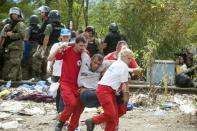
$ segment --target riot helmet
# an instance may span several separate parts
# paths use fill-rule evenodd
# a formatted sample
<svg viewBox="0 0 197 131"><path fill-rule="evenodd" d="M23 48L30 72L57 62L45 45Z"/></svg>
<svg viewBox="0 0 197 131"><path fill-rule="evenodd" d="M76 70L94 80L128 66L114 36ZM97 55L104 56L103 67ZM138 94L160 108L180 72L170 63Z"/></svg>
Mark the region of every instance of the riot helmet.
<svg viewBox="0 0 197 131"><path fill-rule="evenodd" d="M9 14L9 15L14 14L21 15L21 11L20 8L16 7L12 7L11 9L10 7Z"/></svg>
<svg viewBox="0 0 197 131"><path fill-rule="evenodd" d="M48 17L50 22L60 22L60 15L58 10L51 10L49 13Z"/></svg>
<svg viewBox="0 0 197 131"><path fill-rule="evenodd" d="M17 7L12 7L12 9L11 7L9 11L10 19L12 14L16 14L18 17L19 18L23 18L23 15L21 9Z"/></svg>
<svg viewBox="0 0 197 131"><path fill-rule="evenodd" d="M109 26L109 31L112 32L117 32L118 31L118 27L116 23L111 23Z"/></svg>
<svg viewBox="0 0 197 131"><path fill-rule="evenodd" d="M41 12L48 13L49 13L51 9L49 8L51 7L46 6L42 6L37 9Z"/></svg>
<svg viewBox="0 0 197 131"><path fill-rule="evenodd" d="M30 25L35 24L35 25L39 24L39 19L37 15L31 15L29 19L29 24L32 24Z"/></svg>

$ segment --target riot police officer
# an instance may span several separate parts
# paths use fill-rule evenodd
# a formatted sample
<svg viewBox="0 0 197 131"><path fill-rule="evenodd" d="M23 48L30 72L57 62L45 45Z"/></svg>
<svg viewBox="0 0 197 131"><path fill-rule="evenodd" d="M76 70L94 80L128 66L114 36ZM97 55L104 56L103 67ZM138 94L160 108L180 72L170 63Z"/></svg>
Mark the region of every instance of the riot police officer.
<svg viewBox="0 0 197 131"><path fill-rule="evenodd" d="M59 42L60 33L62 28L64 28L64 25L61 23L60 18L60 14L58 10L51 10L49 13L48 17L49 19L50 24L47 25L45 30L44 32L45 36L43 41L43 45L46 50L45 55L46 57L47 55L46 59L48 57L49 53L50 50L52 45L55 43ZM46 66L45 64L44 68L46 72L47 59L44 60L46 60L45 62Z"/></svg>
<svg viewBox="0 0 197 131"><path fill-rule="evenodd" d="M104 40L103 49L104 47L104 54L107 55L107 54L112 52L116 50L116 46L118 42L118 41L125 40L126 42L126 39L119 31L118 25L115 23L111 23L109 26L109 32L106 36Z"/></svg>
<svg viewBox="0 0 197 131"><path fill-rule="evenodd" d="M22 11L17 7L13 7L9 9L10 21L11 19L10 24L5 25L1 33L1 35L4 40L3 40L1 45L5 50L5 59L3 69L2 71L3 75L3 79L8 80L20 80L22 77L21 66L21 62L23 51L23 42L25 34L25 25L23 22Z"/></svg>
<svg viewBox="0 0 197 131"><path fill-rule="evenodd" d="M39 32L40 30L39 19L37 15L31 15L29 19L29 26L26 31L25 40L25 48L23 54L22 65L23 79L28 79L32 77L32 63L33 65L32 59L33 55L36 51L39 41L39 36L40 38Z"/></svg>
<svg viewBox="0 0 197 131"><path fill-rule="evenodd" d="M41 53L44 54L41 52L45 52L43 50L43 41L45 36L44 32L46 28L46 27L49 23L48 15L51 9L49 8L51 7L46 6L42 6L38 8L38 11L40 11L40 16L41 14L42 21L39 32L38 44L36 52L33 54L32 63L32 77L39 79L41 78L41 77L40 73L41 75L44 69L45 70L43 65L43 61L44 59L42 55L41 57Z"/></svg>
<svg viewBox="0 0 197 131"><path fill-rule="evenodd" d="M44 46L52 46L54 43L59 42L60 33L61 29L65 26L60 22L60 15L58 10L51 10L48 16L49 18L49 20L50 24L48 24L44 32L45 35L43 43Z"/></svg>
<svg viewBox="0 0 197 131"><path fill-rule="evenodd" d="M49 24L48 15L51 9L49 8L51 7L46 6L42 6L37 9L41 12L40 13L42 20L42 22L39 34L40 34L39 43L40 44L42 45L44 37L44 32L46 28L47 24Z"/></svg>
<svg viewBox="0 0 197 131"><path fill-rule="evenodd" d="M48 17L49 25L48 23L44 32L44 37L41 49L43 50L39 52L41 53L36 54L38 57L40 54L42 59L43 57L42 70L42 78L46 79L46 71L47 61L47 57L49 53L51 46L55 43L59 42L59 40L61 28L65 27L64 26L60 21L60 15L58 10L51 10L48 15Z"/></svg>

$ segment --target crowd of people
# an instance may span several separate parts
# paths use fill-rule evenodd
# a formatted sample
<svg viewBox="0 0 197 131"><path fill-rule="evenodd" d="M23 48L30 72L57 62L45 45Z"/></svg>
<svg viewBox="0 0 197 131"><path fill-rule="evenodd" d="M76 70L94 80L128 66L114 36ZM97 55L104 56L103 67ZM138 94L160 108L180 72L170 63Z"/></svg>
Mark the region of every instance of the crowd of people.
<svg viewBox="0 0 197 131"><path fill-rule="evenodd" d="M175 78L175 82L178 87L197 87L197 65L195 59L197 58L194 58L193 54L188 50L189 51L185 54L177 54L176 57L176 61L175 59L176 64L176 68L175 70L176 74Z"/></svg>
<svg viewBox="0 0 197 131"><path fill-rule="evenodd" d="M9 13L10 18L5 23L5 25L1 31L0 40L0 79L18 81L18 80L34 78L37 80L44 79L51 76L53 82L58 82L59 87L57 91L56 102L57 111L59 115L55 131L61 131L64 125L67 123L68 131L74 131L79 125L79 118L85 107L89 107L89 108L102 106L104 112L92 118L85 120L87 131L93 131L96 124L105 123L105 131L113 131L118 129L119 117L126 113L126 106L129 98L129 94L127 85L130 72L133 75L140 73L143 69L138 66L131 49L129 49L125 38L120 32L116 23L111 23L109 26L109 32L103 40L99 39L93 26L87 26L84 31L72 31L68 29L62 24L60 14L58 10L52 10L47 6L41 6L38 10L40 11L41 21L41 25L38 15L31 15L29 18L29 25L26 27L21 9L17 7L10 8Z"/></svg>
<svg viewBox="0 0 197 131"><path fill-rule="evenodd" d="M125 114L127 110L126 106L129 98L128 86L128 78L137 75L143 71L138 65L131 49L129 49L126 39L120 32L116 23L109 24L109 32L103 40L97 37L95 29L93 26L87 26L84 31L80 30L76 31L72 31L66 27L61 21L61 17L58 10L52 10L47 6L42 6L38 8L40 13L41 21L38 15L32 15L29 17L28 26L26 26L21 9L17 7L10 8L9 13L9 18L2 21L3 25L0 36L0 79L17 81L35 78L35 81L51 77L53 82L58 84L56 99L56 107L59 115L55 131L61 131L64 125L67 125L69 131L74 131L79 125L79 118L85 107L91 108L96 107L102 107L104 112L84 121L87 127L87 131L93 131L96 124L105 123L105 131L113 131L118 130L119 117ZM193 64L193 57L191 53L186 56L178 55L176 59L176 85L180 87L186 87L197 86L194 78L196 74L195 71L197 66Z"/></svg>

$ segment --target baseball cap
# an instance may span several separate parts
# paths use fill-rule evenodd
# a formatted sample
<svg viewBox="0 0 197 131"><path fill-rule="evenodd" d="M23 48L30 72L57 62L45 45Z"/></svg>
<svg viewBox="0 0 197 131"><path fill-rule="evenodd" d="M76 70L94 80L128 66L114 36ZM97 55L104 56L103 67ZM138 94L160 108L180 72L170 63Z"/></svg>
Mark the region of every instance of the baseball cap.
<svg viewBox="0 0 197 131"><path fill-rule="evenodd" d="M60 34L62 36L70 36L71 35L71 31L70 30L66 28L62 28Z"/></svg>

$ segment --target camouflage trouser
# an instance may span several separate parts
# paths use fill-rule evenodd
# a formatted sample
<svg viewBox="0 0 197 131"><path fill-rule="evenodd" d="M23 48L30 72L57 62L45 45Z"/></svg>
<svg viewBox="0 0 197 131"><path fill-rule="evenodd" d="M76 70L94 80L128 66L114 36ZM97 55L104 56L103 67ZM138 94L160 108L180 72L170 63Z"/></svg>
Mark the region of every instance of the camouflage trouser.
<svg viewBox="0 0 197 131"><path fill-rule="evenodd" d="M2 74L4 62L5 61L4 58L5 53L3 48L0 47L0 79L2 79L2 75L4 74Z"/></svg>
<svg viewBox="0 0 197 131"><path fill-rule="evenodd" d="M49 53L49 52L51 48L51 46L48 46L46 50L44 58L41 56L41 51L43 50L38 48L36 52L36 56L35 53L32 58L32 73L34 78L42 79L46 79L47 77L47 60ZM40 47L41 49L41 46Z"/></svg>
<svg viewBox="0 0 197 131"><path fill-rule="evenodd" d="M22 76L24 80L25 80L29 79L33 77L32 74L32 69L33 61L32 63L33 55L36 51L38 43L36 42L28 42L24 44L28 44L25 46L28 46L28 49L22 53L25 55L23 55L22 66Z"/></svg>
<svg viewBox="0 0 197 131"><path fill-rule="evenodd" d="M20 80L22 79L22 75L21 62L23 51L23 41L18 41L11 43L8 47L8 52L5 57L5 62L3 68L3 79L6 80Z"/></svg>

